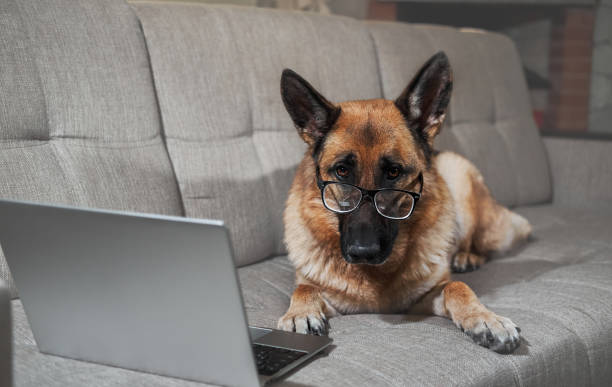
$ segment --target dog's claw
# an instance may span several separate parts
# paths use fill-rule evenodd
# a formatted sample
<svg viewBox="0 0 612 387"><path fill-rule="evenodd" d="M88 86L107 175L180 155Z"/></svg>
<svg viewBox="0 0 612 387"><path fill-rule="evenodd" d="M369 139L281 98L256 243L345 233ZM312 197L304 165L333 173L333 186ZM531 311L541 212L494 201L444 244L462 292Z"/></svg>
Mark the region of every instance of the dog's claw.
<svg viewBox="0 0 612 387"><path fill-rule="evenodd" d="M462 273L471 272L480 268L481 265L485 262L485 258L482 256L470 253L460 252L455 255L451 261L451 268L453 272L458 273Z"/></svg>
<svg viewBox="0 0 612 387"><path fill-rule="evenodd" d="M490 349L498 353L505 354L511 353L520 346L520 329L509 319L490 313L489 315L474 317L463 323L461 328L473 341L482 346Z"/></svg>
<svg viewBox="0 0 612 387"><path fill-rule="evenodd" d="M284 316L280 318L277 325L278 329L297 333L318 335L319 336L327 334L329 326L328 321L322 313L315 312L311 313L293 313L287 312Z"/></svg>

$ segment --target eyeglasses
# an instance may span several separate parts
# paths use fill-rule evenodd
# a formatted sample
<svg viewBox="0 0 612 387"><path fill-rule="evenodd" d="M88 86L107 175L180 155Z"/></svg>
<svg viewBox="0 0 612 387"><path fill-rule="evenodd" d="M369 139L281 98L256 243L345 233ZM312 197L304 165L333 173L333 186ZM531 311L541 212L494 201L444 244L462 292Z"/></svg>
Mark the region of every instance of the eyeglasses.
<svg viewBox="0 0 612 387"><path fill-rule="evenodd" d="M407 219L412 213L417 203L421 196L423 187L423 177L421 172L417 178L420 185L419 193L403 190L387 188L372 190L368 190L352 184L321 180L319 167L317 165L317 185L321 191L321 195L324 206L329 210L336 213L345 214L349 213L358 208L364 198L370 198L379 214L384 217L395 220L400 220Z"/></svg>

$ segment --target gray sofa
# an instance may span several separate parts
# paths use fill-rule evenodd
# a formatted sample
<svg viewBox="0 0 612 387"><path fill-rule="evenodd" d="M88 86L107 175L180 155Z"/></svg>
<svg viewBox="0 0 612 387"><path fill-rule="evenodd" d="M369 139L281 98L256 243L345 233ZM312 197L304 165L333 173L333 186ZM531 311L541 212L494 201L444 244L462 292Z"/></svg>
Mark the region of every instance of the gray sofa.
<svg viewBox="0 0 612 387"><path fill-rule="evenodd" d="M0 5L0 197L143 212L224 219L231 230L249 322L272 327L287 308L294 283L294 272L285 255L281 214L294 169L305 151L278 96L281 69L293 68L332 100L396 97L420 65L435 51L446 50L454 70L455 88L448 121L436 145L464 154L480 168L495 198L527 217L535 227L531 242L520 251L492 261L476 272L454 276L468 283L491 309L510 318L523 328L523 344L513 355L500 355L476 345L449 321L438 317L399 315L353 315L331 319L332 349L280 383L288 386L425 385L611 385L612 375L612 142L583 139L541 137L532 120L527 91L516 49L508 38L492 33L435 26L361 22L346 18L238 7L136 2L129 5L121 0L1 0ZM4 258L0 254L0 276L6 283L0 293L0 384L9 384L11 361L15 386L193 386L201 384L39 354Z"/></svg>

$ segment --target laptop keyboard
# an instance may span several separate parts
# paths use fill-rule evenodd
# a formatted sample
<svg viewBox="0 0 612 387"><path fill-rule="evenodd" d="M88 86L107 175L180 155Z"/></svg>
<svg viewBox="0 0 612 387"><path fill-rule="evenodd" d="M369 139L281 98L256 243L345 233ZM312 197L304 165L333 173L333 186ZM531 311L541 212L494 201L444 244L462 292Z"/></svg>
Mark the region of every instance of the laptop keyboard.
<svg viewBox="0 0 612 387"><path fill-rule="evenodd" d="M269 376L274 374L289 364L305 355L305 352L296 351L288 349L281 348L257 344L253 344L257 367L259 374Z"/></svg>

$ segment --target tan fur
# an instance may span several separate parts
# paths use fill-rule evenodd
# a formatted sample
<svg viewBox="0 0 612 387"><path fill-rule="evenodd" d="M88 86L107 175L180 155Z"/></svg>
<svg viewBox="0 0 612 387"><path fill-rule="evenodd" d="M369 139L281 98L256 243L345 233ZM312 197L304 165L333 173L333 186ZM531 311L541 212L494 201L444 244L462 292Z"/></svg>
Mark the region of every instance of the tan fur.
<svg viewBox="0 0 612 387"><path fill-rule="evenodd" d="M464 283L450 281L450 261L455 257L462 261L457 264L479 266L491 252L508 249L526 237L530 230L528 222L495 202L476 168L462 156L448 152L439 153L428 165L424 152L415 142L400 112L391 101L379 99L341 103L342 112L325 142L319 160L321 166L329 166L348 149L357 155L359 168L359 186L369 189L375 189L373 178L378 159L383 154L393 154L414 167L414 174L402 180L403 189L416 190L412 185L418 173L423 172L424 184L423 194L411 217L401 222L399 232L388 260L380 265L358 265L346 263L341 254L338 217L323 206L315 175L315 164L310 147L299 166L289 194L284 215L285 237L290 259L295 266L297 287L287 313L279 321L279 328L305 333L318 333L307 326L326 326L325 316L353 313L398 313L411 311L432 313L450 318L476 340L486 332L491 332L501 340L518 340L518 332L512 322L487 310ZM323 181L332 179L323 167L321 171ZM430 129L435 136L440 127Z"/></svg>

